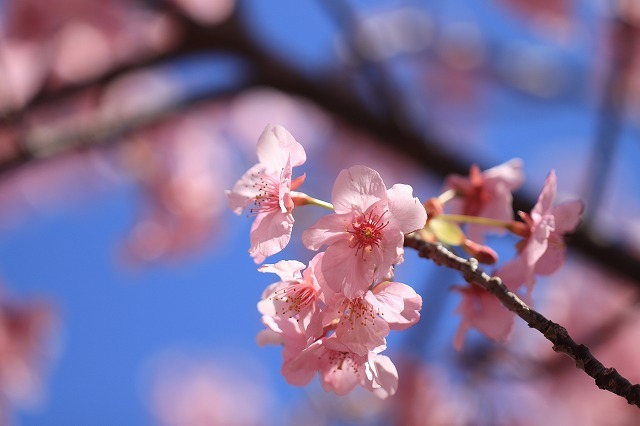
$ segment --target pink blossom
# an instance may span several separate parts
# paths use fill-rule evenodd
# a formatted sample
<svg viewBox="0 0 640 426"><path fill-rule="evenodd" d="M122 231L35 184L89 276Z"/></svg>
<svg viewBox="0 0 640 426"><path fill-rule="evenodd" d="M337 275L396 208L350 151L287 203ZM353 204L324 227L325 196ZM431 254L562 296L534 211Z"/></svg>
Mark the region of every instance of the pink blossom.
<svg viewBox="0 0 640 426"><path fill-rule="evenodd" d="M367 292L361 297L349 299L340 294L336 294L328 304L323 320L324 324L335 324L335 334L338 340L351 351L360 355L365 355L369 352L380 352L386 348L386 337L392 329L405 329L418 321L422 304L422 299L411 287L405 284L394 282L383 282Z"/></svg>
<svg viewBox="0 0 640 426"><path fill-rule="evenodd" d="M458 350L463 349L465 333L471 328L475 328L491 339L500 342L504 342L509 336L514 325L515 314L505 308L496 297L478 285L472 284L462 287L456 287L454 288L462 294L462 300L456 311L462 318L459 326L454 338L454 347Z"/></svg>
<svg viewBox="0 0 640 426"><path fill-rule="evenodd" d="M350 392L359 384L381 398L385 398L395 393L398 385L398 376L396 368L388 357L371 351L365 355L359 355L351 351L334 336L329 336L320 339L310 345L282 369L288 383L296 385L305 385L310 382L316 371L319 373L321 384L324 390L339 395L344 395Z"/></svg>
<svg viewBox="0 0 640 426"><path fill-rule="evenodd" d="M353 352L359 355L365 355L370 351L382 352L386 347L386 338L390 330L389 324L382 318L376 298L371 292L367 291L364 296L351 299L338 295L325 316L325 324L337 321L335 328L335 334L340 343Z"/></svg>
<svg viewBox="0 0 640 426"><path fill-rule="evenodd" d="M518 188L523 182L522 163L521 159L512 159L510 161L481 172L476 165L471 166L469 177L457 175L450 175L446 180L444 190L456 190L457 197L447 203L448 210L452 213L483 217L505 221L513 220L512 201L512 192ZM498 228L472 224L468 227L468 234L471 240L481 242L485 232L499 232Z"/></svg>
<svg viewBox="0 0 640 426"><path fill-rule="evenodd" d="M169 120L138 133L127 145L127 164L137 171L135 175L144 192L138 220L130 233L125 246L125 252L128 258L136 262L148 262L181 257L201 247L220 228L218 220L222 213L225 199L223 182L228 180L229 171L227 166L230 153L220 139L219 111L204 108L192 112L187 116ZM117 104L122 111L127 103L120 95L115 97L122 101ZM161 91L154 85L156 94Z"/></svg>
<svg viewBox="0 0 640 426"><path fill-rule="evenodd" d="M420 317L420 311L422 307L422 297L410 286L402 283L386 281L375 286L372 291L376 298L378 303L388 308L382 309L384 318L389 325L391 330L403 330L417 323Z"/></svg>
<svg viewBox="0 0 640 426"><path fill-rule="evenodd" d="M566 253L566 246L562 235L574 231L578 224L583 210L583 203L579 200L563 203L554 207L553 204L556 197L556 176L553 169L547 177L542 191L530 214L519 212L528 229L528 236L517 245L519 256L517 263L521 270L523 283L527 285L527 290L530 294L535 282L534 274L548 275L558 270L564 262Z"/></svg>
<svg viewBox="0 0 640 426"><path fill-rule="evenodd" d="M232 359L220 358L214 359L168 351L153 357L146 367L150 377L149 404L156 421L152 424L163 426L253 426L264 425L264 420L269 414L270 391L267 387L261 370L251 358L246 358L241 354Z"/></svg>
<svg viewBox="0 0 640 426"><path fill-rule="evenodd" d="M257 263L262 263L266 257L281 251L289 242L294 221L292 213L295 206L290 192L302 183L304 176L292 181L292 168L306 162L306 154L303 148L286 129L280 126L267 125L257 142L257 154L259 163L250 168L236 183L231 191L226 191L231 209L237 214L241 214L243 210L252 204L251 213L255 215L250 237L251 245L249 252Z"/></svg>
<svg viewBox="0 0 640 426"><path fill-rule="evenodd" d="M281 278L279 282L272 284L266 288L258 305L258 310L263 315L274 319L264 321L267 326L275 331L279 331L281 319L286 318L294 319L303 332L309 337L318 338L322 332L322 328L319 303L322 298L322 293L314 272L322 258L323 252L314 257L302 275L301 271L306 267L303 263L296 261L281 261L274 264L264 265L259 268L259 272L270 272L275 273Z"/></svg>
<svg viewBox="0 0 640 426"><path fill-rule="evenodd" d="M34 301L26 303L18 303L7 301L4 292L0 291L0 423L5 424L2 412L5 404L28 406L36 402L41 395L44 369L46 362L51 354L48 342L55 327L56 320L55 315L51 306L41 301Z"/></svg>
<svg viewBox="0 0 640 426"><path fill-rule="evenodd" d="M313 226L302 234L303 242L309 249L317 250L324 245L328 246L322 264L321 271L329 287L336 292L342 292L349 300L362 296L373 282L378 281L388 274L392 265L403 261L403 235L423 228L426 222L426 211L417 198L412 197L412 187L398 184L387 190L381 177L375 170L362 166L355 166L340 173L334 185L332 197L335 213L322 218Z"/></svg>

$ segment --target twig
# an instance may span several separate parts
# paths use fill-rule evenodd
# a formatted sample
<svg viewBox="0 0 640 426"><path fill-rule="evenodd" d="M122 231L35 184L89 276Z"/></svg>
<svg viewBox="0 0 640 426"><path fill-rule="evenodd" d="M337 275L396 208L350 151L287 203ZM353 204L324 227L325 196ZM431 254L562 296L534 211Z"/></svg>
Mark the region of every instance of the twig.
<svg viewBox="0 0 640 426"><path fill-rule="evenodd" d="M460 271L467 282L478 284L498 298L505 307L527 322L528 326L539 331L552 343L554 351L567 354L575 361L577 367L583 370L594 379L597 386L602 389L607 390L625 398L628 403L640 407L640 384L633 385L613 368L607 368L591 354L587 347L574 341L564 327L548 319L530 307L504 285L500 278L490 276L478 268L476 261L464 259L454 254L440 244L430 243L413 234L405 237L405 246L416 249L421 257L433 260L436 264Z"/></svg>

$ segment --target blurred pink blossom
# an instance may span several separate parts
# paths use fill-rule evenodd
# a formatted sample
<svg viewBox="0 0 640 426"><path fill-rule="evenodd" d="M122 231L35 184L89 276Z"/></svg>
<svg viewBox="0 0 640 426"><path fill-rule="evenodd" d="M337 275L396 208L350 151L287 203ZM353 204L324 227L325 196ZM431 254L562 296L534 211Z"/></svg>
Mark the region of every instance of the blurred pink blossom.
<svg viewBox="0 0 640 426"><path fill-rule="evenodd" d="M543 189L536 204L529 214L518 212L528 228L528 236L517 244L519 255L515 261L523 275L520 282L526 285L529 294L535 282L534 274L549 275L558 270L564 262L566 251L566 245L563 239L564 234L571 232L577 227L584 207L580 200L568 202L553 206L556 196L556 175L552 169L545 181Z"/></svg>
<svg viewBox="0 0 640 426"><path fill-rule="evenodd" d="M151 410L159 425L166 426L256 426L264 424L264 419L268 415L269 393L262 382L260 374L243 360L243 368L238 368L240 359L222 360L173 355L161 357L152 367L151 388Z"/></svg>
<svg viewBox="0 0 640 426"><path fill-rule="evenodd" d="M206 24L215 24L225 20L233 12L235 5L235 0L170 0L183 9L193 20Z"/></svg>
<svg viewBox="0 0 640 426"><path fill-rule="evenodd" d="M123 164L131 169L143 187L145 200L142 210L125 246L126 254L139 261L152 261L179 256L197 249L210 240L218 220L224 209L224 188L228 182L228 153L225 141L219 136L218 110L207 107L184 117L173 119L148 129L134 136L130 144L124 146L121 152Z"/></svg>
<svg viewBox="0 0 640 426"><path fill-rule="evenodd" d="M14 40L7 40L0 37L0 79L3 83L0 87L0 111L21 108L40 88L43 83L47 69L37 42Z"/></svg>
<svg viewBox="0 0 640 426"><path fill-rule="evenodd" d="M469 177L457 175L451 175L447 177L443 191L452 190L456 192L456 197L446 203L446 208L449 213L483 217L507 222L513 220L512 193L520 187L524 178L522 171L522 161L517 158L481 172L476 165L471 166ZM468 230L468 235L472 241L482 242L484 234L488 232L495 233L503 232L501 228L489 227L470 223Z"/></svg>
<svg viewBox="0 0 640 426"><path fill-rule="evenodd" d="M45 363L52 354L48 345L54 327L55 319L51 306L43 302L19 302L7 301L5 294L0 294L0 405L8 405L29 406L37 402L43 389L42 383ZM4 410L0 407L0 413Z"/></svg>
<svg viewBox="0 0 640 426"><path fill-rule="evenodd" d="M515 318L515 314L504 307L498 298L479 286L474 284L470 284L466 286L453 287L462 294L462 299L456 311L462 318L455 335L453 344L456 350L462 350L466 333L471 328L475 328L494 341L505 342L511 333Z"/></svg>

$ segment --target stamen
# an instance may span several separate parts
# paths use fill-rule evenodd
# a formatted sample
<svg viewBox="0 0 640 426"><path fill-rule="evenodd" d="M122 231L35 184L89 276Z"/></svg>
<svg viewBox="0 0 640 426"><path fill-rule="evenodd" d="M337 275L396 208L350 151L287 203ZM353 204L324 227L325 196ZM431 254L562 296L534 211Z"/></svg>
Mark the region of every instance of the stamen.
<svg viewBox="0 0 640 426"><path fill-rule="evenodd" d="M298 316L305 311L316 300L316 291L311 285L304 283L295 283L283 288L277 290L271 298L275 300L285 304L280 313L282 315L287 315L291 318Z"/></svg>
<svg viewBox="0 0 640 426"><path fill-rule="evenodd" d="M343 370L343 368L350 368L354 373L358 373L360 367L353 359L351 353L347 352L343 352L332 350L329 355L329 363L333 366L332 368L333 372L337 372L337 370Z"/></svg>
<svg viewBox="0 0 640 426"><path fill-rule="evenodd" d="M280 210L279 196L280 186L280 182L272 177L263 175L254 183L253 187L257 189L258 193L255 197L254 203L254 207L250 209L250 215L256 215L260 213L265 213L277 210Z"/></svg>
<svg viewBox="0 0 640 426"><path fill-rule="evenodd" d="M353 300L348 300L344 302L347 305L341 318L340 322L348 326L351 330L355 330L356 325L365 327L369 325L374 325L377 315L373 308L370 304L364 302L361 297Z"/></svg>
<svg viewBox="0 0 640 426"><path fill-rule="evenodd" d="M362 216L352 222L352 230L346 231L351 234L350 241L352 248L356 247L356 257L360 252L364 261L370 254L374 246L378 246L383 235L384 228L388 225L389 221L383 222L383 218L388 211L384 211L381 215L375 214L373 210Z"/></svg>

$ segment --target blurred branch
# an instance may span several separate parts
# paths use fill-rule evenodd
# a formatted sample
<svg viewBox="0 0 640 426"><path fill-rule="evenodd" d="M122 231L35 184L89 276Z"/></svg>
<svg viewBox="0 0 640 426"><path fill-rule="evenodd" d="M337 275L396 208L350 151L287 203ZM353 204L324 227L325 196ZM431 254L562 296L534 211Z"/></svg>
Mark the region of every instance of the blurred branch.
<svg viewBox="0 0 640 426"><path fill-rule="evenodd" d="M354 92L352 87L341 82L339 76L326 76L322 78L311 78L263 47L260 43L253 39L250 31L242 21L240 7L225 21L216 25L205 25L194 21L168 3L162 3L170 20L180 24L183 36L168 50L158 56L115 68L99 78L76 85L41 93L29 104L28 108L15 112L8 121L9 125L22 132L23 138L20 142L15 157L0 161L0 178L24 165L43 159L29 147L24 138L28 111L67 99L93 88L106 85L131 71L143 69L167 61L175 60L187 53L201 52L206 53L225 51L234 54L245 60L250 73L244 87L237 87L225 92L225 97L254 85L262 85L305 98L320 106L337 120L342 121L384 145L404 155L409 162L443 176L453 173L464 174L469 170L470 163L462 156L444 149L447 144L419 130L400 124L391 116L382 117L375 113ZM590 258L593 262L625 276L640 286L640 263L628 249L608 241L596 239L586 228L581 228L573 236L568 244ZM72 150L95 145L96 139L105 135L99 131L92 135L81 129L87 137L77 139L77 143L49 148L48 152L57 154ZM535 202L533 197L517 193L514 199L514 209L529 211ZM138 125L145 125L163 119L161 115L156 117L147 117ZM138 127L121 122L121 128L132 131ZM60 138L52 136L50 141L60 141ZM210 94L211 100L221 94ZM75 138L70 134L64 135L69 138Z"/></svg>
<svg viewBox="0 0 640 426"><path fill-rule="evenodd" d="M417 235L405 236L405 246L416 249L421 257L433 260L438 265L460 271L466 281L473 285L479 285L499 299L504 306L524 320L529 326L541 332L552 344L555 352L564 353L574 360L577 368L581 369L594 379L597 386L601 389L609 391L625 398L628 403L640 407L640 384L633 385L613 368L607 368L597 359L593 356L587 347L574 341L564 327L548 319L524 303L518 296L507 289L500 278L490 276L479 269L476 259L466 260L454 254L440 244L433 244L420 239Z"/></svg>
<svg viewBox="0 0 640 426"><path fill-rule="evenodd" d="M362 37L361 31L362 25L358 16L347 0L320 0L316 2L325 9L327 13L335 22L337 27L341 30L345 45L352 60L356 66L356 71L362 71L366 77L369 88L380 101L375 106L379 108L383 114L395 120L402 125L408 116L405 103L401 93L394 81L383 61L369 59L364 51L363 43L375 43Z"/></svg>
<svg viewBox="0 0 640 426"><path fill-rule="evenodd" d="M603 195L606 188L614 155L619 141L619 136L623 118L630 76L635 55L638 36L638 29L631 22L617 17L612 23L611 45L613 56L606 80L597 131L591 156L591 163L588 182L585 190L587 206L591 207L585 210L584 223L591 226L597 214L597 208L602 202Z"/></svg>

